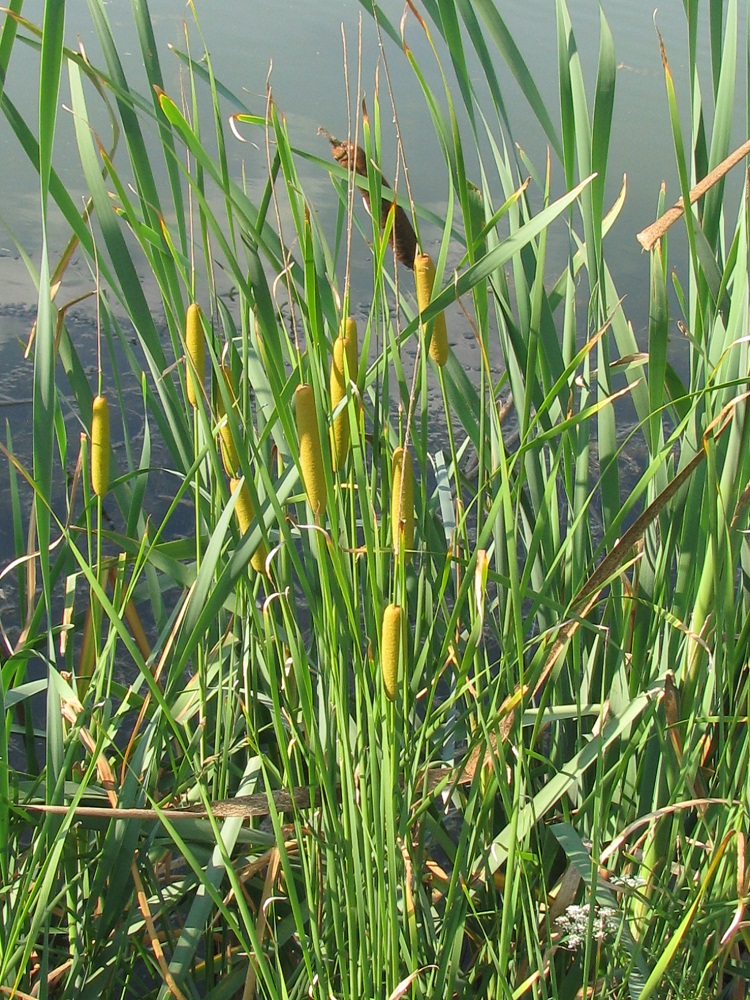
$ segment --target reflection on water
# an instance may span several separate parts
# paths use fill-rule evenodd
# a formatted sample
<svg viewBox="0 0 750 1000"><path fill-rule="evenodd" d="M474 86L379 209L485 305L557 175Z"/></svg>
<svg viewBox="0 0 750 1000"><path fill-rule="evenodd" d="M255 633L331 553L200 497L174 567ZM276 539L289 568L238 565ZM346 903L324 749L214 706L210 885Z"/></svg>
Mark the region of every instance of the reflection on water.
<svg viewBox="0 0 750 1000"><path fill-rule="evenodd" d="M226 0L218 17L209 3L197 4L202 31L223 83L256 113L263 113L269 67L276 102L286 115L293 144L326 156L325 142L316 135L319 124L342 136L346 132L347 110L343 79L342 31L346 38L352 88L356 79L357 34L362 8L356 0L320 0L315 5L294 0ZM602 4L614 36L619 67L607 200L615 198L625 172L629 178L627 203L609 241L611 258L617 261L616 284L629 298L629 311L637 328L645 325L647 260L635 242L635 233L653 217L660 181L667 179L671 196L677 193L663 79L654 24L653 0L610 1ZM440 153L420 89L405 57L387 36L384 48L412 176L418 179L416 200L437 210L445 203L445 179ZM555 6L550 0L507 0L501 11L528 63L555 121L558 116ZM35 262L39 256L38 193L35 176L4 120L0 122L0 147L6 174L14 179L0 194L0 213ZM184 0L160 0L151 10L167 91L180 94L181 63L168 46L184 49ZM511 76L498 54L494 65L504 89L515 140L538 162L543 162L544 143ZM599 29L599 0L574 0L569 4L583 68L591 86L595 77ZM125 71L135 88L146 89L139 48L128 3L106 6ZM659 8L657 22L669 51L678 90L686 94L684 13L681 0L666 0ZM29 122L36 120L36 94L26 81L37 78L38 53L17 43L11 63L7 91ZM33 283L6 236L2 242L0 304L35 301ZM71 192L83 197L80 167L74 149L70 116L60 115L56 166ZM82 44L92 62L98 62L98 51L85 0L67 0L67 31L70 46ZM228 138L230 164L238 179L244 168L250 187L265 174L265 150ZM379 52L377 30L370 15L362 14L362 83L371 104ZM324 219L336 209L328 178L307 163L298 164L308 194ZM424 36L413 15L404 22L407 40L437 93L441 90L440 78ZM392 176L395 157L393 130L389 126L389 100L382 77L384 172ZM380 6L397 28L403 11L402 0L384 0ZM24 15L40 23L44 5L39 1L25 4ZM66 279L73 286L90 281L87 269ZM481 68L474 64L472 76L480 94L484 94ZM0 345L13 335L0 315ZM197 50L200 40L190 24L191 43ZM708 31L698 34L707 52ZM59 228L60 250L66 234ZM563 183L558 167L557 187ZM96 101L89 110L96 116Z"/></svg>

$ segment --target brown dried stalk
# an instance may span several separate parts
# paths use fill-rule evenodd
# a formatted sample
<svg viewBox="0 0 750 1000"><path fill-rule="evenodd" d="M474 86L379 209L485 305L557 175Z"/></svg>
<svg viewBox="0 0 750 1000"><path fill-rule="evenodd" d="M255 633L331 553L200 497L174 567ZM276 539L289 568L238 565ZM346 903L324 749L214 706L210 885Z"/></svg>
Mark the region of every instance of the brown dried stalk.
<svg viewBox="0 0 750 1000"><path fill-rule="evenodd" d="M750 154L750 138L719 164L691 189L689 193L689 200L691 205L706 194L708 190L721 180L737 163ZM681 197L674 205L652 224L637 234L637 239L645 250L650 251L671 225L681 217L684 211L684 202Z"/></svg>

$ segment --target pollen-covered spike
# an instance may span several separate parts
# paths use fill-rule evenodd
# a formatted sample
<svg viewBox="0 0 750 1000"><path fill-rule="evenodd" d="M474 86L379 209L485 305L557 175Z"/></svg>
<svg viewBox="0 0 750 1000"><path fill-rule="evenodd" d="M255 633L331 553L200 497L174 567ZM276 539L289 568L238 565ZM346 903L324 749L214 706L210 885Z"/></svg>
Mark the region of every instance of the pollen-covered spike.
<svg viewBox="0 0 750 1000"><path fill-rule="evenodd" d="M357 377L357 331L356 322L351 316L342 322L340 336L334 341L330 380L331 405L334 412L345 397L349 381ZM350 444L350 431L349 416L345 409L334 418L331 430L332 448L333 471L340 470L345 466Z"/></svg>
<svg viewBox="0 0 750 1000"><path fill-rule="evenodd" d="M229 425L224 418L226 417L226 411L222 394L219 388L216 398L216 409L218 421L223 422L220 428L220 447L223 465L228 476L233 477L237 475L240 467L239 455ZM235 395L230 366L222 364L219 369L224 382L229 399L234 405Z"/></svg>
<svg viewBox="0 0 750 1000"><path fill-rule="evenodd" d="M398 683L399 663L405 653L405 620L402 607L392 603L385 608L382 625L381 644L381 667L385 694L389 700L394 701L398 690Z"/></svg>
<svg viewBox="0 0 750 1000"><path fill-rule="evenodd" d="M247 485L243 480L235 505L234 510L240 532L243 535L248 531L255 517L255 511ZM264 574L267 555L266 544L262 541L251 557L250 563L257 573ZM241 480L233 478L230 481L230 490L233 494L240 485Z"/></svg>
<svg viewBox="0 0 750 1000"><path fill-rule="evenodd" d="M417 300L420 312L424 312L431 302L435 275L435 269L434 264L429 254L416 254L414 264ZM440 312L434 319L429 351L430 355L437 365L441 367L446 364L448 356L448 345L446 324L444 313Z"/></svg>
<svg viewBox="0 0 750 1000"><path fill-rule="evenodd" d="M91 483L94 494L99 497L103 497L109 489L110 437L109 412L107 399L102 395L97 395L93 401L91 431Z"/></svg>
<svg viewBox="0 0 750 1000"><path fill-rule="evenodd" d="M401 446L394 450L392 463L391 525L394 555L398 556L403 551L405 564L410 561L414 544L414 489L411 454Z"/></svg>
<svg viewBox="0 0 750 1000"><path fill-rule="evenodd" d="M300 460L303 482L309 504L317 519L322 520L325 514L327 499L321 443L317 420L315 399L312 387L308 384L300 384L295 392L296 420Z"/></svg>
<svg viewBox="0 0 750 1000"><path fill-rule="evenodd" d="M191 303L187 309L185 333L185 346L187 362L187 394L190 405L195 408L198 406L198 399L201 394L205 375L205 336L202 322L200 306L196 303Z"/></svg>

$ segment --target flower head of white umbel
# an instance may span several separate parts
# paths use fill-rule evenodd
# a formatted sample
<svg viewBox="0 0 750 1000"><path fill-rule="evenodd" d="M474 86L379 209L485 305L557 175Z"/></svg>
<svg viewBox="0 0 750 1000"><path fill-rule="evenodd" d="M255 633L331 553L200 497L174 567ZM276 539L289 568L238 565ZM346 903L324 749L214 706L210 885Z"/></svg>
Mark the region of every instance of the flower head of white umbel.
<svg viewBox="0 0 750 1000"><path fill-rule="evenodd" d="M589 933L590 911L590 903L579 905L570 905L566 910L555 922L556 926L567 939L567 947L572 950L576 950L583 945ZM602 943L608 936L616 933L620 926L619 913L614 907L596 905L594 909L593 923L591 927L591 933L594 940Z"/></svg>

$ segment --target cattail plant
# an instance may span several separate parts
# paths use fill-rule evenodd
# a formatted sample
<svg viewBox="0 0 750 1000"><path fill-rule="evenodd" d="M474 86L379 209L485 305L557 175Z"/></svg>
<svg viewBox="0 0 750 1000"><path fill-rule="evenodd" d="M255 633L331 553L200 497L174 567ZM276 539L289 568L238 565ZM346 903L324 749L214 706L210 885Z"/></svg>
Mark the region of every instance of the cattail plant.
<svg viewBox="0 0 750 1000"><path fill-rule="evenodd" d="M417 239L413 227L405 211L397 202L394 195L393 199L386 197L381 198L380 225L385 228L390 211L394 212L393 226L389 236L389 242L392 246L397 260L410 269L414 270ZM367 177L367 160L364 150L350 141L341 142L321 127L318 131L328 138L334 159L343 167L363 177ZM372 214L368 191L362 190L361 193L366 210ZM381 184L384 189L389 190L390 186L385 178L381 174Z"/></svg>
<svg viewBox="0 0 750 1000"><path fill-rule="evenodd" d="M220 450L225 471L230 478L237 475L240 467L238 451L229 426L225 419L226 413L222 393L218 390L216 398L216 407L217 419L220 424L219 434ZM222 364L219 369L225 385L228 397L233 405L235 401L235 395L230 366Z"/></svg>
<svg viewBox="0 0 750 1000"><path fill-rule="evenodd" d="M230 481L230 490L233 495L239 486L240 491L236 501L234 511L240 532L243 535L248 531L255 517L255 511L246 482L233 478ZM267 555L266 544L262 541L251 557L250 563L255 571L262 574L266 572L265 566Z"/></svg>
<svg viewBox="0 0 750 1000"><path fill-rule="evenodd" d="M109 412L107 399L102 395L97 395L93 402L91 429L91 483L94 494L99 497L103 497L109 489L110 437Z"/></svg>
<svg viewBox="0 0 750 1000"><path fill-rule="evenodd" d="M431 302L435 273L435 267L430 255L417 253L414 265L417 299L420 312L424 312ZM448 345L446 325L444 313L440 312L434 319L429 349L430 356L440 368L446 364L448 356Z"/></svg>
<svg viewBox="0 0 750 1000"><path fill-rule="evenodd" d="M309 504L316 518L322 520L325 514L327 500L322 451L316 412L315 396L312 387L308 384L300 384L295 391L296 421L298 436L299 452L303 483Z"/></svg>
<svg viewBox="0 0 750 1000"><path fill-rule="evenodd" d="M356 378L358 361L357 354L357 329L356 322L351 316L342 321L340 333L333 345L333 356L330 375L330 391L332 408L334 411L345 397L349 380ZM343 469L349 451L350 435L349 417L345 409L334 418L331 432L333 471Z"/></svg>
<svg viewBox="0 0 750 1000"><path fill-rule="evenodd" d="M381 663L384 691L389 700L394 701L396 697L398 686L399 661L403 658L405 650L405 620L402 607L391 602L385 609L382 622L381 645Z"/></svg>
<svg viewBox="0 0 750 1000"><path fill-rule="evenodd" d="M403 550L405 564L410 561L414 543L414 489L411 453L402 447L397 447L393 453L392 466L391 523L394 555L398 557Z"/></svg>
<svg viewBox="0 0 750 1000"><path fill-rule="evenodd" d="M187 362L187 392L188 400L192 407L197 408L205 376L205 340L200 307L197 303L191 303L187 309L185 333L185 346Z"/></svg>

